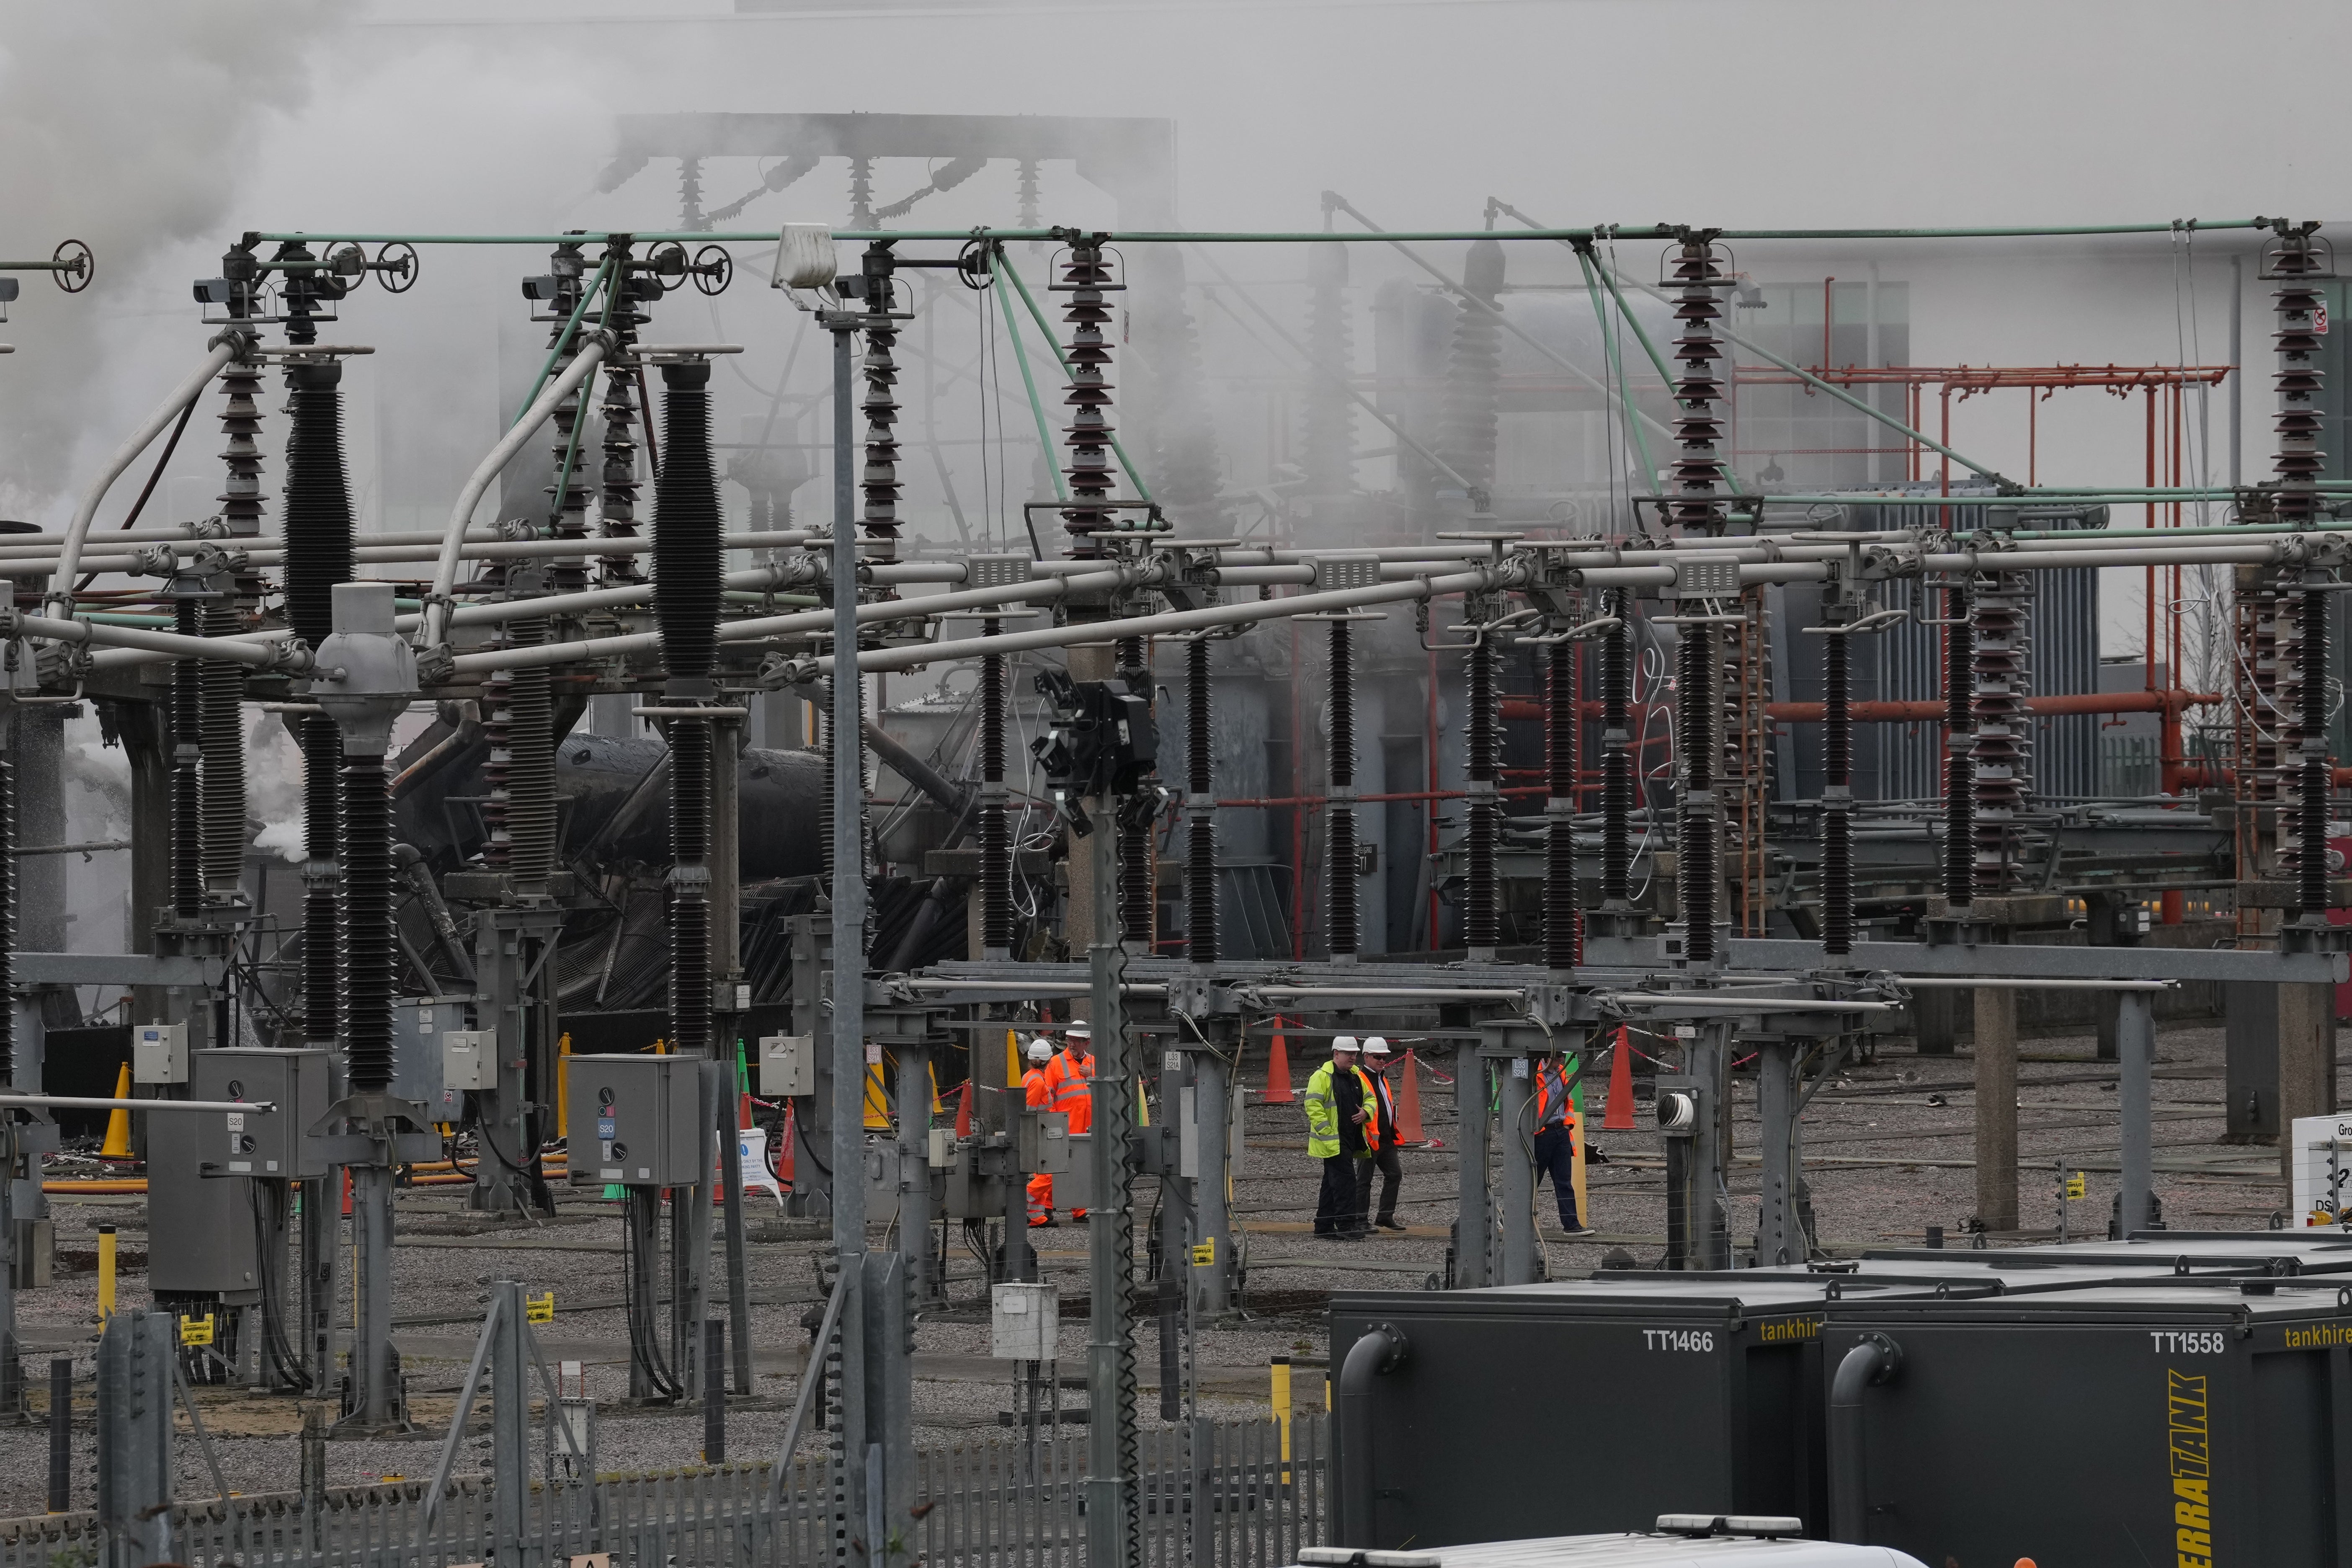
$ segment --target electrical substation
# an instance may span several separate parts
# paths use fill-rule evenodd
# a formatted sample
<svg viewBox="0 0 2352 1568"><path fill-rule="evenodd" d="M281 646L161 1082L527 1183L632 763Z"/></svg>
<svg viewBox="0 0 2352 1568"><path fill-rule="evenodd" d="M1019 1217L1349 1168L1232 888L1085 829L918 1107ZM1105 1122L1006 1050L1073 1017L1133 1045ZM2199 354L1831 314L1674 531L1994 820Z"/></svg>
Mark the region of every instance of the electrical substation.
<svg viewBox="0 0 2352 1568"><path fill-rule="evenodd" d="M22 1455L0 1564L760 1563L1465 1567L1500 1542L1627 1531L1723 1561L2352 1563L2352 1231L2334 1032L2347 959L2352 479L2331 312L2352 278L2320 223L2265 217L1932 235L1956 254L2041 235L2105 256L2228 256L2255 332L2211 363L1913 364L1904 231L1554 225L1497 197L1414 232L1328 191L1290 232L1191 232L1176 223L1174 126L1147 118L622 113L600 194L667 182L667 229L502 234L232 232L175 318L139 322L180 364L49 523L0 524L0 1452ZM352 386L394 371L458 254L498 268L506 353L438 370L496 384L500 408L429 499L395 468L398 403L369 392L370 484L354 483ZM1404 1215L1315 1225L1309 1068L1373 1036L1390 1046ZM1954 400L2105 395L2147 456L2111 484L2052 486L1972 456ZM71 313L109 258L63 236L16 236L0 304ZM68 938L71 880L99 859L128 867L121 951ZM123 772L121 838L76 841L67 800L94 755ZM989 224L919 226L956 187L1001 193ZM2226 398L2242 454L2221 475L2203 432ZM2103 658L2101 630L2129 614L2137 653ZM1564 1099L1573 1155L1538 1168ZM1110 221L1056 224L1071 192Z"/></svg>

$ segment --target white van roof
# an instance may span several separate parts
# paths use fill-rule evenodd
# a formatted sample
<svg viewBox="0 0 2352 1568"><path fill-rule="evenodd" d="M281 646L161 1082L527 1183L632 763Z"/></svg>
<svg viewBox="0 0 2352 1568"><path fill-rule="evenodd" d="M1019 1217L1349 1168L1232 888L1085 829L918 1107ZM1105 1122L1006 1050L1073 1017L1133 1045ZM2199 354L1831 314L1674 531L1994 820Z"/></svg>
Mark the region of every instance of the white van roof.
<svg viewBox="0 0 2352 1568"><path fill-rule="evenodd" d="M1569 1536L1468 1544L1423 1551L1357 1551L1342 1548L1306 1548L1298 1553L1301 1568L1926 1568L1916 1559L1889 1548L1796 1539L1800 1522L1794 1520L1674 1515L1661 1518L1659 1532Z"/></svg>

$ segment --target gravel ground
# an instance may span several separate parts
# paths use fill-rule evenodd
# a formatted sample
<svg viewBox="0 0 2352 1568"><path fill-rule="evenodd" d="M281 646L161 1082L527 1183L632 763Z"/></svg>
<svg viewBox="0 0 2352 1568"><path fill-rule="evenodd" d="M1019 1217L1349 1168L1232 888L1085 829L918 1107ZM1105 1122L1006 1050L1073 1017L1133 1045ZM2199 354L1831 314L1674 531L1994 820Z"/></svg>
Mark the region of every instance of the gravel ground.
<svg viewBox="0 0 2352 1568"><path fill-rule="evenodd" d="M491 1279L515 1278L532 1294L553 1290L560 1315L539 1331L549 1360L582 1359L601 1408L601 1464L612 1470L694 1464L703 1446L700 1413L627 1405L625 1317L613 1301L621 1290L621 1232L613 1205L567 1196L556 1220L484 1232L452 1196L404 1193L394 1308L419 1433L412 1440L331 1443L326 1458L332 1485L431 1474ZM1340 1245L1305 1235L1318 1180L1297 1106L1251 1106L1234 1203L1246 1235L1247 1316L1196 1336L1202 1410L1231 1418L1267 1413L1269 1359L1326 1355L1324 1308L1332 1290L1415 1289L1444 1271L1454 1169L1451 1090L1423 1077L1424 1128L1441 1146L1407 1152L1400 1216L1418 1233ZM1916 1243L1932 1226L1959 1244L1974 1213L1969 1057L1921 1058L1901 1048L1852 1068L1811 1104L1803 1126L1819 1236L1832 1250ZM2167 1028L2158 1037L2157 1191L2174 1228L2261 1229L2287 1197L2275 1175L2162 1168L2215 1153L2221 1125L2221 1030L2206 1026ZM45 1409L47 1357L72 1348L81 1389L74 1444L73 1498L86 1507L95 1493L89 1395L96 1304L95 1226L116 1223L126 1264L119 1290L124 1309L146 1307L144 1204L135 1197L57 1203L57 1281L17 1297L36 1407ZM2027 1040L2020 1076L2021 1201L2023 1240L2056 1226L2056 1161L2115 1162L2116 1077L2085 1037ZM754 1202L750 1268L758 1392L730 1402L729 1443L735 1457L772 1454L794 1394L821 1241ZM1009 1365L991 1365L981 1266L960 1247L950 1260L948 1308L926 1313L916 1327L918 1443L940 1446L992 1433L1017 1400ZM1561 1279L1595 1269L1612 1247L1649 1264L1663 1245L1662 1178L1645 1106L1642 1131L1595 1134L1606 1162L1589 1168L1591 1241L1563 1240L1547 1191L1538 1203L1547 1268ZM299 1479L299 1402L207 1390L203 1403L230 1487L247 1491L286 1489ZM38 1426L0 1429L0 1514L37 1513L44 1505L47 1436ZM1045 1273L1073 1300L1085 1293L1084 1230L1067 1226L1034 1233ZM2087 1197L2070 1205L2074 1235L2105 1232L2116 1177L2093 1170ZM1159 1420L1157 1325L1146 1321L1136 1337L1145 1423ZM1753 1233L1757 1166L1738 1165L1731 1184L1738 1239ZM1064 1377L1084 1376L1086 1321L1070 1311L1061 1324ZM182 1496L211 1489L200 1447L184 1435L177 1446ZM1736 1085L1737 1144L1750 1151L1756 1139L1753 1080ZM1294 1384L1301 1406L1322 1403L1318 1368L1303 1367ZM472 1434L461 1468L487 1464L487 1428ZM1144 1183L1137 1210L1148 1218L1155 1194ZM1083 1389L1068 1387L1065 1405L1083 1405Z"/></svg>

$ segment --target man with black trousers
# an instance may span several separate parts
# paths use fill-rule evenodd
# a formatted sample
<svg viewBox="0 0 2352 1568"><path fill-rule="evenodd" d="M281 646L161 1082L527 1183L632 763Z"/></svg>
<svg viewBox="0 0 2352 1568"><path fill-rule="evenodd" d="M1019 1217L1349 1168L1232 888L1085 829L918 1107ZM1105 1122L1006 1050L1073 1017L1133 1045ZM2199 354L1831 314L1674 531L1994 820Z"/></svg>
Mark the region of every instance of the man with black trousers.
<svg viewBox="0 0 2352 1568"><path fill-rule="evenodd" d="M1360 1240L1365 1233L1357 1226L1358 1168L1366 1152L1363 1085L1356 1063L1359 1043L1353 1036L1338 1036L1331 1042L1331 1058L1310 1076L1304 1101L1309 1133L1308 1153L1322 1162L1322 1175L1314 1223L1314 1235L1328 1240Z"/></svg>
<svg viewBox="0 0 2352 1568"><path fill-rule="evenodd" d="M1363 1039L1361 1075L1370 1090L1375 1118L1367 1123L1368 1149L1358 1167L1358 1181L1353 1207L1354 1229L1368 1237L1375 1224L1381 1229L1401 1232L1407 1227L1395 1216L1402 1175L1394 1095L1386 1072L1392 1054L1385 1037L1375 1036ZM1375 1172L1381 1180L1377 1220L1373 1220L1371 1203Z"/></svg>

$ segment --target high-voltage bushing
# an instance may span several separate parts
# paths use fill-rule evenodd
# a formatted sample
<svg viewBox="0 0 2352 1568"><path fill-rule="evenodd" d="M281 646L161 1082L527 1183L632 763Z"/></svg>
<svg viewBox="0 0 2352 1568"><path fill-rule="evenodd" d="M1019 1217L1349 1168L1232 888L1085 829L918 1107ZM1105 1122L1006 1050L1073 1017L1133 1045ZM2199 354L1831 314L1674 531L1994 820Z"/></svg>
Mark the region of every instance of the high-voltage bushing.
<svg viewBox="0 0 2352 1568"><path fill-rule="evenodd" d="M1114 527L1114 512L1102 504L1111 494L1111 385L1106 375L1111 358L1108 329L1113 315L1106 295L1126 288L1105 259L1099 238L1076 235L1068 247L1062 281L1049 287L1071 295L1064 315L1073 329L1068 347L1069 382L1066 401L1072 412L1065 432L1070 463L1067 472L1072 504L1061 511L1075 557L1092 558L1103 553L1094 536Z"/></svg>
<svg viewBox="0 0 2352 1568"><path fill-rule="evenodd" d="M1335 963L1353 963L1360 950L1355 766L1357 747L1354 716L1354 676L1350 623L1343 613L1330 620L1328 637L1328 777L1326 855L1328 883L1327 924L1329 956Z"/></svg>
<svg viewBox="0 0 2352 1568"><path fill-rule="evenodd" d="M2333 276L2331 247L2315 237L2316 221L2292 226L2285 220L2273 220L2277 240L2264 251L2263 276L2282 285L2273 291L2275 328L2278 455L2273 467L2279 481L2271 500L2276 518L2283 523L2305 526L2318 515L2317 483L2325 475L2327 456L2319 447L2328 413L2321 405L2325 377L2318 360L2323 346L2324 282Z"/></svg>
<svg viewBox="0 0 2352 1568"><path fill-rule="evenodd" d="M1975 890L1996 895L2005 891L2019 854L2018 840L2031 782L2032 719L2027 708L2032 684L2029 644L2032 587L2025 573L1991 572L1978 575L1971 589L1971 629L1974 658Z"/></svg>
<svg viewBox="0 0 2352 1568"><path fill-rule="evenodd" d="M1187 784L1186 953L1194 964L1213 965L1218 958L1215 807L1213 793L1213 696L1209 640L1197 636L1187 643L1186 744Z"/></svg>
<svg viewBox="0 0 2352 1568"><path fill-rule="evenodd" d="M191 925L201 921L205 913L205 818L201 780L204 693L202 661L190 656L174 660L170 698L171 778L171 886L173 919ZM173 606L175 634L184 637L202 637L205 602L218 593L191 570L182 570L165 591Z"/></svg>
<svg viewBox="0 0 2352 1568"><path fill-rule="evenodd" d="M488 835L481 853L485 866L507 875L516 894L530 900L546 897L555 867L558 821L554 790L553 708L550 672L542 665L497 671L486 687L484 733L489 748L485 773L489 793L481 808ZM507 622L507 646L528 648L548 641L550 620L541 615ZM533 591L512 574L507 578L508 592L529 597ZM544 575L533 573L527 581L543 584Z"/></svg>
<svg viewBox="0 0 2352 1568"><path fill-rule="evenodd" d="M631 301L617 303L607 324L614 341L603 366L602 464L597 486L600 537L607 540L637 537L638 446L634 435L640 417L650 422L651 409L639 407L644 369L635 351L636 328L646 319ZM645 578L641 555L614 553L599 557L599 577L607 585L638 583Z"/></svg>
<svg viewBox="0 0 2352 1568"><path fill-rule="evenodd" d="M1438 456L1469 484L1468 503L1473 510L1486 511L1494 478L1498 430L1502 350L1497 300L1506 282L1506 256L1501 243L1485 237L1469 246L1447 359L1437 445Z"/></svg>
<svg viewBox="0 0 2352 1568"><path fill-rule="evenodd" d="M1004 655L991 653L982 658L979 752L982 778L979 826L983 957L1002 959L1011 956L1013 938L1010 827L1006 811L1007 668ZM1003 625L1000 616L989 616L983 620L982 636L996 637Z"/></svg>
<svg viewBox="0 0 2352 1568"><path fill-rule="evenodd" d="M868 246L863 259L864 305L869 320L865 332L866 350L860 369L864 387L860 408L866 426L860 479L862 554L877 562L895 559L898 535L898 501L902 488L898 472L899 444L896 429L900 411L897 391L898 373L894 353L898 331L890 318L895 258L887 242Z"/></svg>
<svg viewBox="0 0 2352 1568"><path fill-rule="evenodd" d="M1473 640L1466 653L1465 873L1464 926L1466 954L1471 963L1494 963L1500 945L1499 817L1500 724L1501 715L1495 632L1483 626L1473 628ZM1466 607L1471 620L1492 621L1496 616L1479 614L1480 603L1474 598Z"/></svg>
<svg viewBox="0 0 2352 1568"><path fill-rule="evenodd" d="M1342 494L1354 489L1354 405L1345 384L1328 376L1312 377L1302 398L1300 462L1309 495ZM1334 239L1307 247L1308 315L1305 338L1309 363L1344 372L1354 364L1351 326L1348 307L1349 247Z"/></svg>
<svg viewBox="0 0 2352 1568"><path fill-rule="evenodd" d="M712 1031L710 870L712 719L693 710L714 703L717 629L722 603L721 519L710 441L707 358L663 363L665 460L656 482L654 525L655 610L667 675L664 689L672 765L671 859L668 919L671 963L669 990L672 1049L690 1058L709 1055Z"/></svg>
<svg viewBox="0 0 2352 1568"><path fill-rule="evenodd" d="M2296 607L2301 638L2297 651L2299 728L2293 771L2292 826L2283 822L2281 838L2292 845L2289 859L2295 884L2295 903L2302 926L2326 931L2332 881L2329 842L2334 772L2327 740L2332 692L2328 679L2330 605L2334 585L2321 570L2307 571Z"/></svg>
<svg viewBox="0 0 2352 1568"><path fill-rule="evenodd" d="M287 452L285 595L288 620L297 637L314 649L332 632L331 592L335 585L351 580L353 569L353 522L341 442L341 363L333 359L297 360L286 369L290 418ZM333 1044L341 994L338 969L341 745L337 723L321 711L303 715L297 733L304 761L305 849L302 962L304 1037L314 1045Z"/></svg>
<svg viewBox="0 0 2352 1568"><path fill-rule="evenodd" d="M1721 336L1722 294L1733 283L1719 262L1709 233L1691 233L1671 255L1669 285L1675 291L1675 314L1680 328L1674 353L1682 369L1675 387L1676 454L1671 464L1672 479L1666 521L1707 536L1722 532L1726 511L1717 491L1727 476L1719 448L1724 425L1715 407L1726 389L1716 366L1724 354Z"/></svg>
<svg viewBox="0 0 2352 1568"><path fill-rule="evenodd" d="M1543 900L1545 965L1555 970L1573 969L1581 960L1580 903L1574 833L1579 787L1579 739L1582 721L1579 689L1580 662L1576 643L1560 633L1548 648L1546 686L1547 837L1546 875Z"/></svg>
<svg viewBox="0 0 2352 1568"><path fill-rule="evenodd" d="M1973 906L1976 885L1976 672L1974 621L1969 582L1959 577L1946 585L1945 654L1946 744L1944 889L1948 907L1957 915Z"/></svg>

